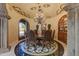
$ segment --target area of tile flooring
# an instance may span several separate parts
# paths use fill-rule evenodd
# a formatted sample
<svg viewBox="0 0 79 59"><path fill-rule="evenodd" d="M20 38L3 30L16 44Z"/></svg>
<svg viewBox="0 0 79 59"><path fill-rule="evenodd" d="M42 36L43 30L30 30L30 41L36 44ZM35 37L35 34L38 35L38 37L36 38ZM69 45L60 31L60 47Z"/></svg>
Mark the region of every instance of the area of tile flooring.
<svg viewBox="0 0 79 59"><path fill-rule="evenodd" d="M14 46L13 45L9 52L7 52L0 54L0 56L15 56L14 49L16 45L15 43ZM65 51L64 52L63 56L66 56L67 54L67 48L65 44L58 40L55 40L59 42L63 45Z"/></svg>

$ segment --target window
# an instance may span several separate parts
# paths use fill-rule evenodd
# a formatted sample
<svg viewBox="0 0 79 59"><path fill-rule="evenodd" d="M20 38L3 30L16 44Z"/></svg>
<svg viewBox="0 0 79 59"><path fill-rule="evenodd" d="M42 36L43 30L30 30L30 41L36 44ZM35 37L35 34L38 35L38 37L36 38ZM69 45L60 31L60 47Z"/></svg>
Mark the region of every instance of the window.
<svg viewBox="0 0 79 59"><path fill-rule="evenodd" d="M19 31L20 37L23 36L24 36L24 32L26 31L26 25L25 24L21 22L22 23L19 23L20 30L19 28L20 33Z"/></svg>
<svg viewBox="0 0 79 59"><path fill-rule="evenodd" d="M22 19L19 21L19 35L20 39L23 39L24 38L24 34L27 30L28 32L29 26L29 24L26 20Z"/></svg>

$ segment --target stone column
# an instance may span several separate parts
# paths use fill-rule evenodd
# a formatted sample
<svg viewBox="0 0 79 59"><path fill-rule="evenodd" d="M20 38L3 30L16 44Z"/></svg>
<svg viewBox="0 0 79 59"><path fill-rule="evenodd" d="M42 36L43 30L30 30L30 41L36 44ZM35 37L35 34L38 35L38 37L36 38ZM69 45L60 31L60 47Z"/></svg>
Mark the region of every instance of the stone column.
<svg viewBox="0 0 79 59"><path fill-rule="evenodd" d="M79 56L79 7L75 8L75 55L78 56Z"/></svg>
<svg viewBox="0 0 79 59"><path fill-rule="evenodd" d="M8 20L7 15L6 4L0 3L0 16L1 24L1 28L0 26L1 30L0 29L1 33L0 37L1 36L0 40L1 42L0 41L1 46L0 49L0 53L8 50L8 45L7 47L8 42L7 44L8 37L7 36L8 32L7 34L8 24Z"/></svg>
<svg viewBox="0 0 79 59"><path fill-rule="evenodd" d="M67 50L68 48L67 53L67 54L71 56L71 55L74 56L75 54L75 12L76 11L72 10L68 12L68 26L67 39Z"/></svg>
<svg viewBox="0 0 79 59"><path fill-rule="evenodd" d="M65 9L68 13L68 29L67 42L67 49L68 47L67 52L68 50L67 54L70 56L79 56L79 4L73 4L75 3L71 4L64 4L67 6L64 7L64 11Z"/></svg>

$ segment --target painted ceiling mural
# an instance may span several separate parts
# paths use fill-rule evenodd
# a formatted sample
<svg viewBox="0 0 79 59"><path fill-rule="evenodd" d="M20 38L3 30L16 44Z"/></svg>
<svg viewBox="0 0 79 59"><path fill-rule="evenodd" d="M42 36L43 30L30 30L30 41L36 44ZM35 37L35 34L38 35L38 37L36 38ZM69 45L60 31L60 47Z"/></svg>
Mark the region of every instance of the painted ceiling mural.
<svg viewBox="0 0 79 59"><path fill-rule="evenodd" d="M29 18L33 18L36 14L38 11L38 9L40 9L44 12L43 13L46 17L47 18L55 17L56 15L60 14L63 10L64 5L62 4L56 4L58 3L54 4L39 4L41 3L34 4L36 3L28 4L24 4L20 3L22 4L8 4L10 7L20 14L24 16Z"/></svg>

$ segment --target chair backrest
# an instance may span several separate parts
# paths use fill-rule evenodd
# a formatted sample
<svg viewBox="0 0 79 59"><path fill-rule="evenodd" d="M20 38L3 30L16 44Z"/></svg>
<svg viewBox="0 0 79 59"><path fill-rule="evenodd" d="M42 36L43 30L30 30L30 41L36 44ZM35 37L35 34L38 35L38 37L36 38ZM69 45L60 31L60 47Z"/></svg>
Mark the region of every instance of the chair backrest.
<svg viewBox="0 0 79 59"><path fill-rule="evenodd" d="M34 30L35 37L36 36L38 36L38 34L37 30Z"/></svg>
<svg viewBox="0 0 79 59"><path fill-rule="evenodd" d="M28 32L29 37L28 35L29 39L30 40L34 40L35 39L35 35L33 31L31 29L29 33Z"/></svg>
<svg viewBox="0 0 79 59"><path fill-rule="evenodd" d="M42 30L42 36L44 36L46 31L47 30Z"/></svg>
<svg viewBox="0 0 79 59"><path fill-rule="evenodd" d="M53 30L52 38L52 42L54 40L55 32L55 30Z"/></svg>
<svg viewBox="0 0 79 59"><path fill-rule="evenodd" d="M45 35L45 39L50 40L52 35L52 30L48 30L46 31L44 37Z"/></svg>

